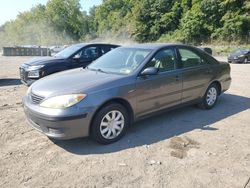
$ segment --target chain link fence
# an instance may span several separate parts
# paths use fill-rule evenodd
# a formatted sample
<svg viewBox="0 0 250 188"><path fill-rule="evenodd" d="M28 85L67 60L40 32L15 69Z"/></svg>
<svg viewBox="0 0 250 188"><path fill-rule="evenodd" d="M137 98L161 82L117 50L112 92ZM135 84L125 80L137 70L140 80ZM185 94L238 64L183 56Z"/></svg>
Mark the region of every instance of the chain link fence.
<svg viewBox="0 0 250 188"><path fill-rule="evenodd" d="M3 50L2 55L5 56L51 56L51 52L49 48L39 48L41 47L35 48L19 47L3 47Z"/></svg>

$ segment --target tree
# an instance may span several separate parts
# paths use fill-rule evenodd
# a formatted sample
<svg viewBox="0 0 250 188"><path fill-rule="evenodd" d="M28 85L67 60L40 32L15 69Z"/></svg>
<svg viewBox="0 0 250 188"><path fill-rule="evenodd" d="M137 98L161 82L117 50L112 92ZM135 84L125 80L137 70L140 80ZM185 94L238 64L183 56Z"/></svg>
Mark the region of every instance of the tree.
<svg viewBox="0 0 250 188"><path fill-rule="evenodd" d="M79 0L49 0L46 6L46 13L49 23L54 26L57 30L63 32L71 37L75 40L79 40L82 35L86 34L87 30L82 26L86 24L86 19L84 19L84 15L80 10L81 6L80 5Z"/></svg>
<svg viewBox="0 0 250 188"><path fill-rule="evenodd" d="M139 42L148 42L160 40L165 42L170 41L180 41L190 43L197 43L210 40L210 39L227 41L246 42L250 40L250 1L242 0L159 0L103 0L102 4L91 9L88 14L81 10L80 0L51 0L45 5L38 5L25 12L19 14L15 20L7 23L0 28L0 35L1 45L6 44L34 44L45 45L65 43L70 43L85 40L89 40L106 36L115 38L120 36L131 37Z"/></svg>

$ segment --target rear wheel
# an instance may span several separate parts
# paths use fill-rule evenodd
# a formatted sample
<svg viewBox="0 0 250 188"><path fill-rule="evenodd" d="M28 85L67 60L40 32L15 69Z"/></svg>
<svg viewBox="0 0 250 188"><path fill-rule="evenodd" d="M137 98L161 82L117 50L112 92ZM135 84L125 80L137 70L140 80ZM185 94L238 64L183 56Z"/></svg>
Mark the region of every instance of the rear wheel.
<svg viewBox="0 0 250 188"><path fill-rule="evenodd" d="M120 139L125 133L129 123L129 118L127 110L121 105L117 103L112 103L105 106L99 111L97 113L95 117L94 118L91 129L91 135L93 139L99 143L104 144L109 144L114 142Z"/></svg>
<svg viewBox="0 0 250 188"><path fill-rule="evenodd" d="M205 94L202 99L201 104L200 102L200 107L202 107L204 109L209 109L213 108L216 104L218 98L218 94L219 90L217 84L213 83L215 84L211 84L208 88Z"/></svg>

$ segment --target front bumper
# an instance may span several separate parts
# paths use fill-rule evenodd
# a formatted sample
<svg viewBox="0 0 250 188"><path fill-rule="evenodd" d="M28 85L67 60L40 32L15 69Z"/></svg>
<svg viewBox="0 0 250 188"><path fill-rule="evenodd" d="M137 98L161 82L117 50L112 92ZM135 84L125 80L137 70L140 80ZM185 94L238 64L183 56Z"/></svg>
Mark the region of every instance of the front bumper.
<svg viewBox="0 0 250 188"><path fill-rule="evenodd" d="M36 78L32 78L32 79L28 77L29 70L28 72L24 67L20 67L19 69L20 77L21 82L25 85L29 86L37 80L41 78L40 77Z"/></svg>
<svg viewBox="0 0 250 188"><path fill-rule="evenodd" d="M24 85L29 86L37 80L31 79L25 79L27 80L21 79L21 81Z"/></svg>
<svg viewBox="0 0 250 188"><path fill-rule="evenodd" d="M240 58L242 57L237 57L239 58L228 58L228 63L243 63L244 61L244 57Z"/></svg>
<svg viewBox="0 0 250 188"><path fill-rule="evenodd" d="M64 115L60 115L56 116L55 115L51 116L49 110L47 115L44 113L42 114L34 110L33 105L29 103L25 98L24 96L23 103L24 111L28 122L32 127L46 135L46 136L57 139L64 140L82 137L85 137L89 135L90 119L91 121L90 115L86 112L81 113L68 116Z"/></svg>

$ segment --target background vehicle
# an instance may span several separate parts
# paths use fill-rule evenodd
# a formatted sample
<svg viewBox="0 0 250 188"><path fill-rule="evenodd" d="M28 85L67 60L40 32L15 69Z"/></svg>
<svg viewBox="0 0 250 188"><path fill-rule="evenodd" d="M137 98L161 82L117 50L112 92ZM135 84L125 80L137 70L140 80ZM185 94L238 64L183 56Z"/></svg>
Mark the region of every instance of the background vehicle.
<svg viewBox="0 0 250 188"><path fill-rule="evenodd" d="M118 45L108 44L100 44L96 43L92 44L87 44L81 43L83 44L76 44L66 48L52 57L46 57L42 58L34 59L21 65L20 70L20 77L22 82L27 85L31 85L35 81L45 76L58 72L70 69L81 67L85 67L98 58L109 51L119 46Z"/></svg>
<svg viewBox="0 0 250 188"><path fill-rule="evenodd" d="M120 47L106 54L91 64L85 69L77 69L56 74L35 83L30 87L26 95L23 99L24 107L28 120L32 126L46 134L47 136L60 139L67 139L91 135L97 141L104 144L112 143L120 139L124 135L127 128L132 122L146 117L160 111L174 107L190 104L198 104L205 109L210 109L214 107L220 94L228 89L231 83L230 71L230 67L228 63L220 63L208 54L201 50L190 46L182 45L163 45L150 44L146 45L137 45L129 47Z"/></svg>
<svg viewBox="0 0 250 188"><path fill-rule="evenodd" d="M228 57L228 62L231 63L248 63L250 60L250 49L237 49L237 50L231 53Z"/></svg>
<svg viewBox="0 0 250 188"><path fill-rule="evenodd" d="M54 54L58 53L64 49L64 47L62 46L52 46L49 48L52 54Z"/></svg>

